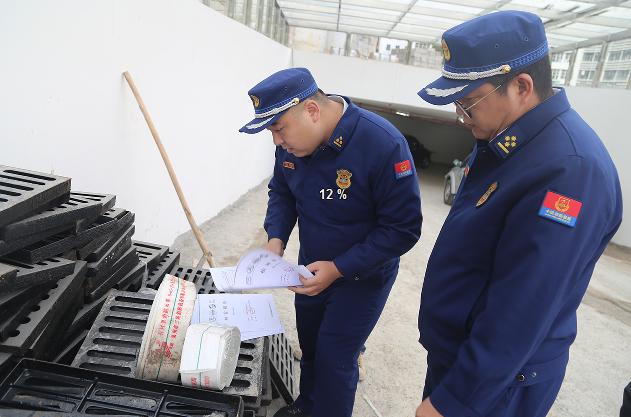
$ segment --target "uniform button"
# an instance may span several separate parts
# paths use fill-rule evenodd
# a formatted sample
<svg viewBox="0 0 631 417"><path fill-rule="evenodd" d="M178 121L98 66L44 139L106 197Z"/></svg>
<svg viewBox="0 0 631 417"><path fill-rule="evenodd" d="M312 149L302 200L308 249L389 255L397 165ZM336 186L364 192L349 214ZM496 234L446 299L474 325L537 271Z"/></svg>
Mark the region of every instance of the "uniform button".
<svg viewBox="0 0 631 417"><path fill-rule="evenodd" d="M519 382L523 382L525 380L525 376L523 374L519 374L518 376L517 374L517 379Z"/></svg>
<svg viewBox="0 0 631 417"><path fill-rule="evenodd" d="M535 372L533 372L532 375L533 378L536 377L537 373Z"/></svg>
<svg viewBox="0 0 631 417"><path fill-rule="evenodd" d="M355 277L355 280L359 280L359 277Z"/></svg>

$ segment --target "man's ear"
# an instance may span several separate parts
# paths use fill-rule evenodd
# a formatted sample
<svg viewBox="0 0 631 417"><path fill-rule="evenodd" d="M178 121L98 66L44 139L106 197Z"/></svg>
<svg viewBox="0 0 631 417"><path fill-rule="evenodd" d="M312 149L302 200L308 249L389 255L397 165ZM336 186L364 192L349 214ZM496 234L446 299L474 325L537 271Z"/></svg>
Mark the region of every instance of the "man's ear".
<svg viewBox="0 0 631 417"><path fill-rule="evenodd" d="M321 110L318 104L315 100L309 99L305 102L304 107L305 111L307 112L308 116L313 122L317 122L320 118L320 112Z"/></svg>
<svg viewBox="0 0 631 417"><path fill-rule="evenodd" d="M517 92L519 96L519 103L522 105L528 103L532 99L538 100L538 97L535 92L534 88L534 84L532 79L530 75L522 73L516 76L514 82L517 87Z"/></svg>

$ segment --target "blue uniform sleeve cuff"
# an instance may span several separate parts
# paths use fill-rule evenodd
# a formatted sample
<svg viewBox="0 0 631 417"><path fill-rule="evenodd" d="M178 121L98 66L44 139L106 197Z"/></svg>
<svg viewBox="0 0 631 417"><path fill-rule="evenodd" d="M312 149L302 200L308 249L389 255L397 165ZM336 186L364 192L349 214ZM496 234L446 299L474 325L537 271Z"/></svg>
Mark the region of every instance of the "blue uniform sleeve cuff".
<svg viewBox="0 0 631 417"><path fill-rule="evenodd" d="M279 228L275 227L271 227L266 231L268 236L268 241L274 238L278 238L279 239L284 243L284 247L286 248L291 232L288 233L283 231Z"/></svg>
<svg viewBox="0 0 631 417"><path fill-rule="evenodd" d="M335 265L344 278L350 281L355 281L357 277L354 275L352 263L348 260L348 256L341 255L333 260Z"/></svg>
<svg viewBox="0 0 631 417"><path fill-rule="evenodd" d="M445 417L479 417L481 415L465 406L448 391L444 384L440 384L430 395L430 401L436 410Z"/></svg>

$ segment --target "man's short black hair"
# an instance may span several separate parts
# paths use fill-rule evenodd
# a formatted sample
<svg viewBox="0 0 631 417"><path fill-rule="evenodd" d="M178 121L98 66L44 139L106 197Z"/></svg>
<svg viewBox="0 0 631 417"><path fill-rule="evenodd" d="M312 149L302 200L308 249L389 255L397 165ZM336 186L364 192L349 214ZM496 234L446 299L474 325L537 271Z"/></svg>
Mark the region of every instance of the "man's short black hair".
<svg viewBox="0 0 631 417"><path fill-rule="evenodd" d="M327 97L325 93L320 89L318 89L313 95L309 97L309 98L314 100L318 102L320 102L323 100L327 99Z"/></svg>
<svg viewBox="0 0 631 417"><path fill-rule="evenodd" d="M493 77L488 82L495 87L505 82L508 79L523 73L530 75L533 81L535 92L541 101L553 96L551 72L551 65L549 55L546 55L544 58L531 65L513 73L497 75ZM501 95L506 95L509 82L501 86L497 91Z"/></svg>
<svg viewBox="0 0 631 417"><path fill-rule="evenodd" d="M293 113L295 116L302 117L302 114L299 109L301 109L304 102L308 99L314 100L321 105L329 104L326 101L330 100L322 90L318 88L316 92L310 96L302 100L299 105L291 107L289 111Z"/></svg>

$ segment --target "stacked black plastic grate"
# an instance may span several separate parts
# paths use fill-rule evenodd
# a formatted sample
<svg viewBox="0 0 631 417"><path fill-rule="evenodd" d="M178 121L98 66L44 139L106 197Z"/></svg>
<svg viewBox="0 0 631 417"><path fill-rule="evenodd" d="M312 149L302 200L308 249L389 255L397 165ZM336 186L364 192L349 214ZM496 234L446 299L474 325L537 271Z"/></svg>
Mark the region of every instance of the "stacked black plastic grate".
<svg viewBox="0 0 631 417"><path fill-rule="evenodd" d="M37 412L82 415L101 410L108 415L116 411L137 415L184 415L207 414L204 407L214 406L223 411L216 415L237 415L265 417L273 398L281 396L289 405L295 396L293 374L293 351L283 334L242 342L236 371L232 383L215 397L197 389L169 385L169 393L161 384L151 385L133 378L140 345L155 292L167 273L194 283L199 294L218 293L209 270L178 265L180 254L166 246L132 240L135 229L133 213L115 206L115 195L71 191L69 178L0 166L0 383L0 415L3 408L15 414ZM101 390L98 395L83 385L90 381ZM138 393L130 394L128 387L138 388ZM107 379L107 388L98 385Z"/></svg>
<svg viewBox="0 0 631 417"><path fill-rule="evenodd" d="M10 415L19 416L19 409L54 413L55 416L68 415L108 415L159 416L170 417L198 415L208 416L239 417L244 415L242 399L237 396L186 388L170 384L151 381L137 380L116 375L27 359L22 361L0 387L0 406L15 406Z"/></svg>
<svg viewBox="0 0 631 417"><path fill-rule="evenodd" d="M21 357L25 357L70 364L111 289L138 290L142 285L142 279L150 274L161 280L158 266L169 255L167 262L172 267L180 256L168 251L169 247L131 240L134 233L134 213L114 206L116 199L115 195L71 191L69 178L0 165L0 381Z"/></svg>

